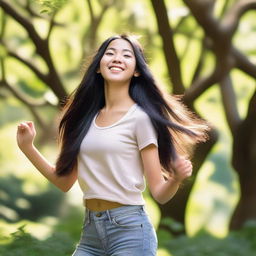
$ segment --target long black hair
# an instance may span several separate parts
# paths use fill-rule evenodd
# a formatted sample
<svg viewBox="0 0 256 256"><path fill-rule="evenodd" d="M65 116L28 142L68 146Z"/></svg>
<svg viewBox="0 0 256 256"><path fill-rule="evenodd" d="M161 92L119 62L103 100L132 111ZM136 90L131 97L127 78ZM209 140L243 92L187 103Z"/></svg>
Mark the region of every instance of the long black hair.
<svg viewBox="0 0 256 256"><path fill-rule="evenodd" d="M208 127L204 122L196 117L182 105L180 101L169 95L168 97L157 86L148 66L141 46L135 37L126 35L118 35L109 38L103 42L94 56L91 63L88 67L79 86L69 97L64 110L64 114L59 125L59 137L61 146L61 150L56 165L56 174L63 175L70 173L77 163L77 158L82 140L87 133L93 119L100 109L104 107L105 103L104 92L104 80L101 74L97 73L101 59L105 52L110 42L117 39L123 39L129 42L133 49L136 60L136 70L140 75L132 78L129 89L129 95L149 116L156 130L158 137L158 148L160 161L164 171L171 171L171 163L177 156L177 151L181 151L186 152L187 142L195 143L206 139L206 131Z"/></svg>

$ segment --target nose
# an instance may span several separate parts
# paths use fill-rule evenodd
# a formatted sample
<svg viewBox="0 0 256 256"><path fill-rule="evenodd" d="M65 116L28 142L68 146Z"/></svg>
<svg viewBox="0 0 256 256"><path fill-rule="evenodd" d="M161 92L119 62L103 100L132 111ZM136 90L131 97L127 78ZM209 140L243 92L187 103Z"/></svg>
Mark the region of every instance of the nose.
<svg viewBox="0 0 256 256"><path fill-rule="evenodd" d="M114 63L121 63L122 62L122 58L121 58L120 54L115 54L113 60Z"/></svg>

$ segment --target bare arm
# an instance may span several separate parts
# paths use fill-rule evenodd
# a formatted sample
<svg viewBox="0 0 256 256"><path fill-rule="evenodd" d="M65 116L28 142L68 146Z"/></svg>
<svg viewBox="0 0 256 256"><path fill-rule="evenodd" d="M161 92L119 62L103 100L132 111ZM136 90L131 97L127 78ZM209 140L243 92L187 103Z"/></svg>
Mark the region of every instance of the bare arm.
<svg viewBox="0 0 256 256"><path fill-rule="evenodd" d="M34 126L32 122L24 122L19 124L17 132L17 141L18 145L21 150L40 173L52 183L60 189L66 193L73 185L77 179L77 171L75 168L70 174L63 176L58 176L55 171L55 166L48 162L46 158L38 151L33 142L35 137L36 133Z"/></svg>
<svg viewBox="0 0 256 256"><path fill-rule="evenodd" d="M161 171L161 166L158 153L158 148L152 144L141 150L141 154L144 168L144 173L151 193L155 200L161 204L167 203L176 193L178 189L181 182L192 174L192 166L190 161L183 158L179 158L173 163L173 167L177 174L172 177L170 176L167 181L164 178Z"/></svg>

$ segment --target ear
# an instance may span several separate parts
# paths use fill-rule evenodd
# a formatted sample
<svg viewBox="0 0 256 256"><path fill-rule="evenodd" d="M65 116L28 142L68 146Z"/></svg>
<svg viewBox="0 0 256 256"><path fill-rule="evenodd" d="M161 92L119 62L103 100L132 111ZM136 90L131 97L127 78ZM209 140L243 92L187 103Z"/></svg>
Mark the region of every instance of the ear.
<svg viewBox="0 0 256 256"><path fill-rule="evenodd" d="M101 73L99 67L96 72L96 73L100 74Z"/></svg>
<svg viewBox="0 0 256 256"><path fill-rule="evenodd" d="M134 77L139 77L140 75L141 74L137 71L134 72Z"/></svg>

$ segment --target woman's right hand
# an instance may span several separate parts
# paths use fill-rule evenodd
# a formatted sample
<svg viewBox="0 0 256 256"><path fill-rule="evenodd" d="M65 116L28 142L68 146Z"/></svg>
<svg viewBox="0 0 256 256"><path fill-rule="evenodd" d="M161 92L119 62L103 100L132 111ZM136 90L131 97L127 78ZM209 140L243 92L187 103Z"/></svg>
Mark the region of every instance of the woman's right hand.
<svg viewBox="0 0 256 256"><path fill-rule="evenodd" d="M20 149L23 151L32 146L33 144L34 139L36 135L36 131L33 122L29 121L25 121L27 122L23 122L18 125L17 136L17 143Z"/></svg>

